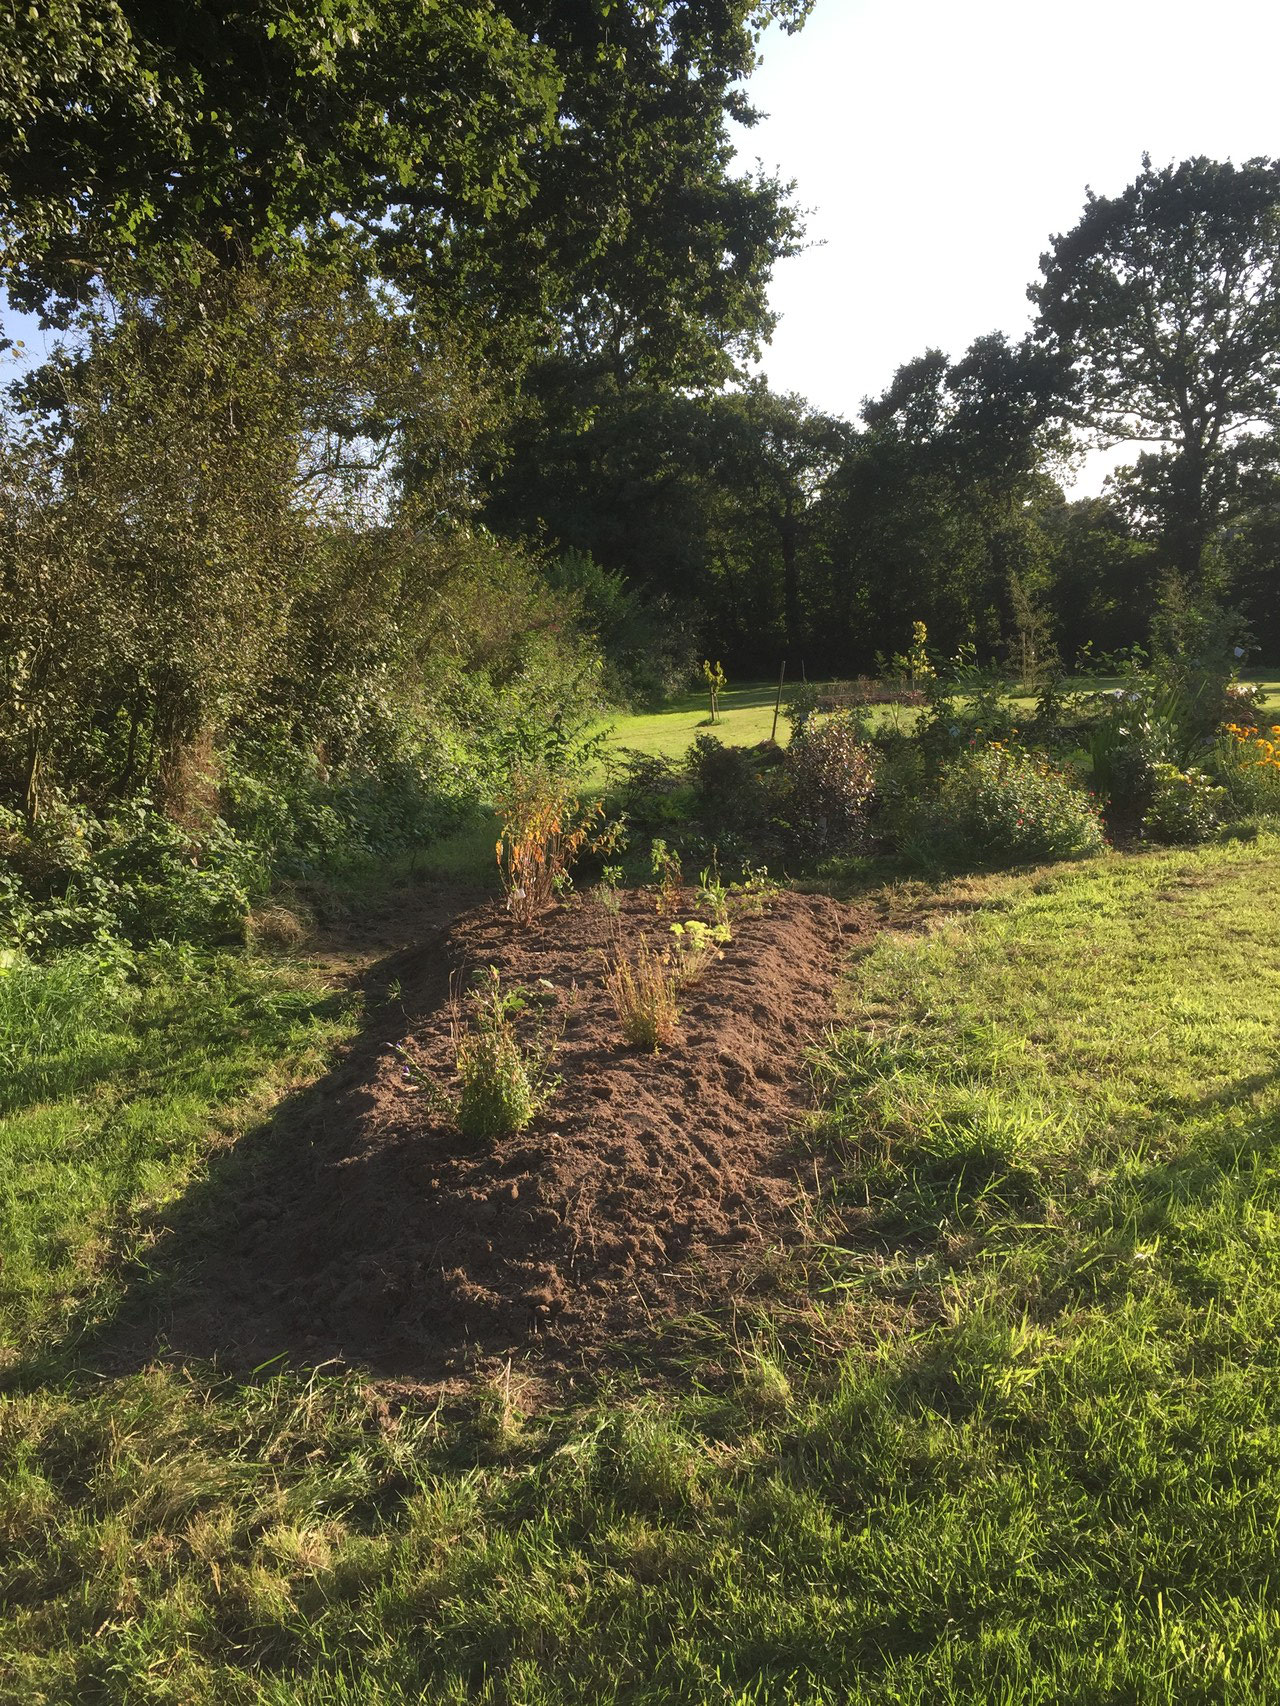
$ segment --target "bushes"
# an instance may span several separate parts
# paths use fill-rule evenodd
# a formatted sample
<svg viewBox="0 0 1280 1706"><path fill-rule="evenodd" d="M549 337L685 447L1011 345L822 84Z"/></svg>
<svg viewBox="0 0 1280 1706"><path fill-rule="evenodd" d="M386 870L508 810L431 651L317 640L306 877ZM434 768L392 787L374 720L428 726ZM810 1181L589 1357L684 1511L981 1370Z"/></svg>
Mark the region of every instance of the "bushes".
<svg viewBox="0 0 1280 1706"><path fill-rule="evenodd" d="M1255 814L1280 814L1280 725L1272 725L1265 734L1257 726L1231 723L1224 729L1207 761L1216 781L1223 786L1226 796L1226 815L1240 818Z"/></svg>
<svg viewBox="0 0 1280 1706"><path fill-rule="evenodd" d="M5 862L0 878L0 939L39 953L119 938L142 946L159 940L211 944L241 939L252 893L265 885L267 869L260 853L217 817L199 829L185 830L141 797L119 807L105 819L72 810L59 802L33 827L14 813L0 811L0 850Z"/></svg>
<svg viewBox="0 0 1280 1706"><path fill-rule="evenodd" d="M1148 839L1164 843L1198 842L1208 839L1221 821L1222 808L1227 800L1227 790L1201 771L1182 771L1172 764L1158 764L1154 771L1149 803L1142 820L1142 834Z"/></svg>
<svg viewBox="0 0 1280 1706"><path fill-rule="evenodd" d="M806 857L855 851L864 844L875 783L873 756L857 719L840 717L820 725L809 722L796 735L787 752L784 769L787 792L787 809L796 850Z"/></svg>
<svg viewBox="0 0 1280 1706"><path fill-rule="evenodd" d="M935 796L903 809L898 833L904 850L929 862L963 862L974 857L1018 861L1079 857L1098 852L1105 843L1097 806L1042 757L1010 750L998 743L976 748L946 765L940 776Z"/></svg>
<svg viewBox="0 0 1280 1706"><path fill-rule="evenodd" d="M529 1007L533 992L521 987L503 989L497 969L490 967L465 1004L455 995L450 1013L456 1069L461 1086L454 1115L463 1137L479 1142L514 1134L528 1126L550 1098L556 1085L548 1070L557 1040L543 1032L528 1043L520 1042L514 1020Z"/></svg>

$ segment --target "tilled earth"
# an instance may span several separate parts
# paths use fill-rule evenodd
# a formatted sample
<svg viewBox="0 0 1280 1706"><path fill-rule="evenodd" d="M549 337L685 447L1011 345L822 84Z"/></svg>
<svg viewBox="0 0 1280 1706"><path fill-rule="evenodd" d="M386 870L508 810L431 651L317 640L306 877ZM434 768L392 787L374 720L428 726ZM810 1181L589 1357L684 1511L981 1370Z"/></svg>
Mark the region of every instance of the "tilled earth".
<svg viewBox="0 0 1280 1706"><path fill-rule="evenodd" d="M558 908L524 931L493 901L474 905L428 939L382 966L389 994L336 1071L278 1113L270 1128L234 1147L206 1186L207 1215L195 1201L181 1207L155 1253L173 1275L161 1333L171 1354L215 1356L234 1367L335 1357L398 1381L435 1382L493 1358L512 1356L566 1366L733 1282L760 1249L792 1231L803 1163L794 1135L810 1101L802 1051L830 1019L839 956L868 920L826 898L782 892L761 917L737 917L723 955L683 997L679 1040L656 1056L624 1046L602 981L603 957L615 940L670 940L648 893L623 894L618 919L590 898ZM466 1144L421 1079L450 1090L449 979L494 965L508 984L551 983L564 1029L554 1067L562 1081L548 1107L524 1133L486 1145Z"/></svg>

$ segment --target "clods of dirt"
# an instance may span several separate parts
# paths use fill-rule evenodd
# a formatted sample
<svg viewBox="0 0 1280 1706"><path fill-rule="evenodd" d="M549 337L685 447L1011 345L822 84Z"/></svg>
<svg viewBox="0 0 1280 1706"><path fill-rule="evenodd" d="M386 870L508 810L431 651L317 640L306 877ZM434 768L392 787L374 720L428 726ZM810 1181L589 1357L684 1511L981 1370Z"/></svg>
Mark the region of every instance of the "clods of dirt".
<svg viewBox="0 0 1280 1706"><path fill-rule="evenodd" d="M165 1335L172 1350L254 1366L274 1356L315 1361L334 1356L401 1380L432 1382L487 1358L536 1354L551 1363L574 1362L732 1281L754 1250L788 1235L799 1191L796 1127L810 1104L802 1051L830 1018L839 953L866 922L828 898L781 893L763 916L739 918L721 959L684 995L679 1040L656 1056L625 1047L602 983L602 958L620 928L626 941L670 939L649 895L624 894L618 919L591 899L557 909L524 932L492 901L471 908L424 946L399 956L366 1035L325 1083L307 1094L209 1187L210 1225L174 1222L169 1267L196 1279L172 1291ZM562 1081L546 1111L523 1133L485 1145L466 1144L421 1078L448 1089L451 1077L448 1000L450 977L494 965L506 983L551 983L565 1028L554 1066Z"/></svg>

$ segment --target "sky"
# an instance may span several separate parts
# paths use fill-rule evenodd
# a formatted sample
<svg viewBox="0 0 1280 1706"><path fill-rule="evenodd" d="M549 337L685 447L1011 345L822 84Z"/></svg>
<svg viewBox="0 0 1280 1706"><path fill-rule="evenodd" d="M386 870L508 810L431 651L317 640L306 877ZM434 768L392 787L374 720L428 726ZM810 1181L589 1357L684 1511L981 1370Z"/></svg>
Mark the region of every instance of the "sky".
<svg viewBox="0 0 1280 1706"><path fill-rule="evenodd" d="M1077 223L1088 186L1101 195L1117 194L1139 172L1144 149L1158 166L1196 154L1235 160L1280 153L1280 6L1273 0L1070 0L819 0L800 34L767 31L749 94L769 117L740 137L739 159L797 181L797 201L809 210L809 251L777 267L770 302L782 320L761 365L774 389L799 392L824 410L853 419L865 397L882 392L898 366L933 345L958 356L974 338L997 328L1018 337L1031 322L1026 293L1049 237ZM1096 491L1121 454L1090 456L1076 481L1076 494Z"/></svg>
<svg viewBox="0 0 1280 1706"><path fill-rule="evenodd" d="M809 210L809 250L777 267L770 300L781 321L761 367L776 390L799 392L824 410L855 419L863 398L883 391L898 366L934 345L957 357L974 338L997 328L1018 337L1030 323L1026 292L1050 235L1070 228L1081 214L1087 185L1100 194L1116 194L1136 175L1145 149L1159 166L1198 153L1237 160L1280 153L1280 5L1271 0L856 0L817 0L810 20L796 36L768 30L749 94L767 118L739 135L742 166L762 165L797 183L797 201ZM1077 493L1095 491L1124 453L1090 456L1076 481ZM44 337L9 313L6 329L41 350Z"/></svg>

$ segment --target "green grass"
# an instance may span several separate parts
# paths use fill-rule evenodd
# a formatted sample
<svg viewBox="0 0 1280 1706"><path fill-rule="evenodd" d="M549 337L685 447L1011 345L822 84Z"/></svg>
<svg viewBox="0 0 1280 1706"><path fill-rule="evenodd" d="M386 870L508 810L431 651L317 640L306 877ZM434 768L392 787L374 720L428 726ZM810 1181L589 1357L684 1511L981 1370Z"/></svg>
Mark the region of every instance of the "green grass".
<svg viewBox="0 0 1280 1706"><path fill-rule="evenodd" d="M208 1154L213 1124L233 1133L253 1107L317 1071L330 1044L347 1029L339 1004L315 978L234 953L208 955L166 948L140 957L71 953L44 966L23 963L0 979L0 1344L28 1346L33 1333L44 1342L110 1312L119 1295L119 1272L145 1245L144 1222Z"/></svg>
<svg viewBox="0 0 1280 1706"><path fill-rule="evenodd" d="M500 1706L720 1703L1162 1706L1280 1701L1280 1088L1274 1032L1280 985L1280 838L1124 858L960 885L933 901L922 933L886 935L850 969L845 1029L820 1054L826 1113L813 1138L832 1174L807 1247L773 1264L727 1322L690 1322L657 1362L549 1406L518 1375L442 1409L408 1402L395 1414L359 1376L301 1369L242 1385L195 1368L102 1379L86 1349L79 1367L17 1362L0 1416L0 1636L8 1698L48 1703L489 1703ZM252 1096L260 1054L218 1091L206 1079L223 1044L193 1015L152 1067L210 1103ZM124 1059L112 1043L87 1044L33 1095L118 1104ZM169 1144L158 1126L146 1197L189 1175L193 1137ZM333 1021L296 1007L259 1031L305 1052ZM79 1157L82 1197L112 1160L101 1142ZM113 1283L100 1260L60 1282L91 1295ZM28 1194L56 1205L60 1176L35 1168ZM899 913L930 897L915 889L887 897Z"/></svg>
<svg viewBox="0 0 1280 1706"><path fill-rule="evenodd" d="M703 733L712 733L726 744L755 745L772 737L777 683L771 684L750 684L727 689L720 696L719 719L714 726L710 723L707 693L687 694L671 701L662 711L619 716L610 723L610 745L650 754L678 757ZM776 738L784 744L789 735L789 723L779 714Z"/></svg>
<svg viewBox="0 0 1280 1706"><path fill-rule="evenodd" d="M617 717L608 725L610 746L655 755L680 757L701 733L713 733L726 744L755 745L771 737L777 682L747 684L726 690L721 697L720 722L710 725L706 693L681 696L659 711ZM1280 711L1280 674L1265 670L1246 672L1243 679L1266 686L1268 696L1263 708ZM1121 677L1081 676L1073 685L1087 691L1103 691L1121 685ZM872 712L873 722L900 719L909 727L915 713L895 707L875 707ZM776 739L784 745L789 737L789 723L779 716ZM1030 708L1035 704L1035 695L1014 696L1012 702Z"/></svg>

